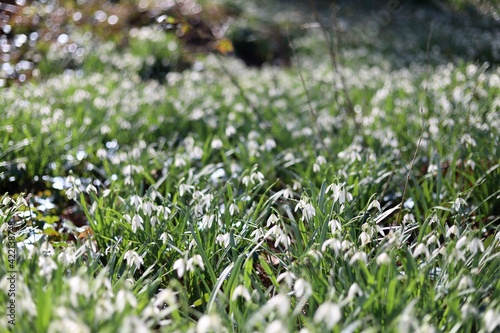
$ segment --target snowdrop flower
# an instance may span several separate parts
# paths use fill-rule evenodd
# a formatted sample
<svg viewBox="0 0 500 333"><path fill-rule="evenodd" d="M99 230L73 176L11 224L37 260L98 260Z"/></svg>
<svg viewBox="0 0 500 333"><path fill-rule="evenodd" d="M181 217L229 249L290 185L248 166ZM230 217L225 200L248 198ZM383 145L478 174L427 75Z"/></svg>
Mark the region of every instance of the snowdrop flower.
<svg viewBox="0 0 500 333"><path fill-rule="evenodd" d="M466 201L462 198L458 197L454 202L452 206L452 210L454 210L456 212L460 212L461 207L466 204Z"/></svg>
<svg viewBox="0 0 500 333"><path fill-rule="evenodd" d="M135 315L130 315L125 318L119 332L126 333L150 333L150 331L145 323Z"/></svg>
<svg viewBox="0 0 500 333"><path fill-rule="evenodd" d="M389 255L387 253L383 252L376 258L376 263L379 265L387 265L391 263L391 259Z"/></svg>
<svg viewBox="0 0 500 333"><path fill-rule="evenodd" d="M469 317L473 317L477 316L478 310L474 306L467 302L461 308L462 320L465 320L469 318Z"/></svg>
<svg viewBox="0 0 500 333"><path fill-rule="evenodd" d="M77 197L79 193L79 191L76 186L72 185L74 186L72 186L66 190L66 195L69 200L76 200Z"/></svg>
<svg viewBox="0 0 500 333"><path fill-rule="evenodd" d="M173 269L177 271L177 274L179 278L182 278L185 272L186 268L186 261L184 258L180 258L174 262Z"/></svg>
<svg viewBox="0 0 500 333"><path fill-rule="evenodd" d="M458 236L458 227L456 225L452 225L448 230L447 232L446 230L446 237L450 237L451 234L455 234L453 235Z"/></svg>
<svg viewBox="0 0 500 333"><path fill-rule="evenodd" d="M294 293L296 297L301 298L301 297L308 298L312 293L312 288L309 282L302 278L300 278L295 282L294 287Z"/></svg>
<svg viewBox="0 0 500 333"><path fill-rule="evenodd" d="M283 322L279 320L275 320L269 324L265 330L265 333L288 333L288 329L287 328L283 323Z"/></svg>
<svg viewBox="0 0 500 333"><path fill-rule="evenodd" d="M370 242L371 241L371 237L368 233L364 232L362 232L359 237L360 240L362 244L362 246L364 246Z"/></svg>
<svg viewBox="0 0 500 333"><path fill-rule="evenodd" d="M330 302L325 302L319 306L314 315L314 321L317 323L324 323L329 331L340 321L342 316L340 306L334 303Z"/></svg>
<svg viewBox="0 0 500 333"><path fill-rule="evenodd" d="M468 241L466 236L464 236L460 238L457 242L455 246L456 251L457 250L460 250L465 246Z"/></svg>
<svg viewBox="0 0 500 333"><path fill-rule="evenodd" d="M413 257L416 258L421 255L424 254L425 254L426 258L428 258L430 257L430 253L425 244L421 243L415 248L415 249L413 253Z"/></svg>
<svg viewBox="0 0 500 333"><path fill-rule="evenodd" d="M267 220L266 227L268 227L272 225L275 225L279 220L279 218L273 213L272 213Z"/></svg>
<svg viewBox="0 0 500 333"><path fill-rule="evenodd" d="M52 259L52 258L44 256L40 256L39 259L38 265L40 269L40 274L47 277L50 276L53 270L57 269L57 265L56 264Z"/></svg>
<svg viewBox="0 0 500 333"><path fill-rule="evenodd" d="M466 289L474 287L473 286L473 282L470 276L466 275L461 278L458 284L458 290L462 290Z"/></svg>
<svg viewBox="0 0 500 333"><path fill-rule="evenodd" d="M131 221L132 231L135 233L137 230L138 229L144 230L143 225L143 220L141 216L137 214L136 214L132 217Z"/></svg>
<svg viewBox="0 0 500 333"><path fill-rule="evenodd" d="M249 302L251 300L251 296L248 290L245 286L241 285L238 285L233 291L232 295L231 296L231 300L234 301L238 298L241 297L245 299L245 301Z"/></svg>
<svg viewBox="0 0 500 333"><path fill-rule="evenodd" d="M164 305L164 303L168 304L169 305L176 305L177 303L176 297L174 292L170 289L167 288L162 290L157 294L153 303L155 307L160 307Z"/></svg>
<svg viewBox="0 0 500 333"><path fill-rule="evenodd" d="M145 202L143 202L141 206L140 206L145 216L151 216L152 213L155 208L153 204L151 202L147 201Z"/></svg>
<svg viewBox="0 0 500 333"><path fill-rule="evenodd" d="M187 261L186 266L186 270L189 271L193 271L195 270L195 266L199 266L203 271L204 269L204 264L201 255L195 255Z"/></svg>
<svg viewBox="0 0 500 333"><path fill-rule="evenodd" d="M123 290L119 290L116 296L115 303L115 309L120 313L124 311L127 302L128 303L134 308L137 306L137 300L133 294L128 291L121 289Z"/></svg>
<svg viewBox="0 0 500 333"><path fill-rule="evenodd" d="M362 296L363 294L363 292L359 285L357 283L353 283L350 287L348 291L347 299L351 301L357 296Z"/></svg>
<svg viewBox="0 0 500 333"><path fill-rule="evenodd" d="M226 234L221 234L216 237L216 240L219 245L223 245L225 249L226 248L229 246L230 242L230 233L224 233Z"/></svg>
<svg viewBox="0 0 500 333"><path fill-rule="evenodd" d="M284 280L289 289L290 288L291 288L293 283L297 278L295 274L289 271L286 271L282 273L277 277L277 281L280 282L283 280Z"/></svg>
<svg viewBox="0 0 500 333"><path fill-rule="evenodd" d="M484 252L484 246L480 239L478 238L473 238L470 242L468 246L469 250L470 250L471 254L475 255L478 251L483 252Z"/></svg>
<svg viewBox="0 0 500 333"><path fill-rule="evenodd" d="M97 189L96 188L93 184L89 184L86 188L86 190L85 188L86 193L90 194L91 193L97 193Z"/></svg>
<svg viewBox="0 0 500 333"><path fill-rule="evenodd" d="M222 328L222 322L219 316L215 314L211 314L209 315L203 315L198 321L196 328L196 333L206 333L211 331L214 332L221 332Z"/></svg>
<svg viewBox="0 0 500 333"><path fill-rule="evenodd" d="M289 298L285 295L281 294L278 294L270 299L264 306L263 309L264 307L266 311L272 309L276 309L278 313L281 317L285 317L288 313L290 306L290 302Z"/></svg>
<svg viewBox="0 0 500 333"><path fill-rule="evenodd" d="M221 149L223 146L223 142L218 138L213 138L211 144L211 148L215 150Z"/></svg>
<svg viewBox="0 0 500 333"><path fill-rule="evenodd" d="M337 230L342 231L342 227L339 221L337 220L332 220L328 222L328 224L331 229L332 234L336 234L335 233Z"/></svg>
<svg viewBox="0 0 500 333"><path fill-rule="evenodd" d="M137 252L132 250L129 250L125 253L124 258L127 262L128 267L132 267L132 263L138 270L140 268L143 263L143 259L139 256Z"/></svg>
<svg viewBox="0 0 500 333"><path fill-rule="evenodd" d="M367 256L365 252L356 252L351 258L349 262L350 265L353 265L356 261L360 261L364 263L366 266L367 260Z"/></svg>
<svg viewBox="0 0 500 333"><path fill-rule="evenodd" d="M75 250L73 246L69 246L57 256L58 260L65 266L69 266L71 264L75 263L77 258Z"/></svg>
<svg viewBox="0 0 500 333"><path fill-rule="evenodd" d="M309 222L316 214L314 206L310 203L303 199L302 200L301 199L297 205L296 204L295 211L296 211L300 208L302 211L302 220L304 220L304 219Z"/></svg>
<svg viewBox="0 0 500 333"><path fill-rule="evenodd" d="M323 243L321 248L321 252L325 252L326 249L329 248L333 249L335 251L336 255L339 255L340 250L342 249L342 245L340 241L341 240L335 239L337 238L333 238L327 240Z"/></svg>
<svg viewBox="0 0 500 333"><path fill-rule="evenodd" d="M229 207L229 212L231 216L235 216L233 215L240 213L240 211L238 207L235 203L231 203L231 205Z"/></svg>
<svg viewBox="0 0 500 333"><path fill-rule="evenodd" d="M500 312L490 308L491 309L488 309L484 315L483 319L485 324L486 332L493 332L498 327L500 327Z"/></svg>
<svg viewBox="0 0 500 333"><path fill-rule="evenodd" d="M372 209L372 208L376 208L381 214L382 210L380 206L380 204L378 200L373 200L369 205L367 209L368 211Z"/></svg>
<svg viewBox="0 0 500 333"><path fill-rule="evenodd" d="M199 227L201 228L199 229L211 228L214 220L215 219L215 215L213 214L207 214L203 216L201 223Z"/></svg>

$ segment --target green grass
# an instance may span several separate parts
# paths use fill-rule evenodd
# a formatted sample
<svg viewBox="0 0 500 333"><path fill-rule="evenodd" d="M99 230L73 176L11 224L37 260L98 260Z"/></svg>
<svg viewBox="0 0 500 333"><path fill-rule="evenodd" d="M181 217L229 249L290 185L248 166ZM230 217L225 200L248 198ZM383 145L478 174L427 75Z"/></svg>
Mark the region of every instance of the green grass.
<svg viewBox="0 0 500 333"><path fill-rule="evenodd" d="M102 47L99 59L87 57L82 77L58 74L45 81L1 90L1 187L6 193L1 199L2 246L9 247L9 235L17 242L15 303L16 323L10 326L2 305L0 330L15 332L143 332L224 332L425 331L494 332L500 325L499 223L500 143L500 69L466 62L431 67L415 65L410 69L365 64L354 55L343 70L356 113L349 116L332 80L330 63L317 54L308 58L303 46L321 42L308 35L297 43L303 67L251 69L232 59L223 59L225 68L236 77L243 91L234 86L214 55L199 59L203 70L168 74L164 83L143 80L135 65L146 63L150 53L159 53L153 42L159 33L155 31L143 48L139 40L123 55L111 47ZM7 250L0 258L1 304L9 304L9 258ZM297 71L301 71L319 123L316 127ZM88 221L90 230L78 225L79 218ZM40 198L56 204L45 208Z"/></svg>

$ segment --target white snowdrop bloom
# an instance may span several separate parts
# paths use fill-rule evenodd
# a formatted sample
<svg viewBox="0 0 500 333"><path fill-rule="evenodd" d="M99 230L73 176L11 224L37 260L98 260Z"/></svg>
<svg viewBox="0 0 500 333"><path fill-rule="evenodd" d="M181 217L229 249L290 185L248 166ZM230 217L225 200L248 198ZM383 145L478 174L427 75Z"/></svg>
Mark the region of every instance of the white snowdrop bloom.
<svg viewBox="0 0 500 333"><path fill-rule="evenodd" d="M183 167L187 164L185 160L182 156L178 155L176 155L174 161L174 166L177 168Z"/></svg>
<svg viewBox="0 0 500 333"><path fill-rule="evenodd" d="M69 200L75 200L77 197L79 193L79 191L76 186L72 185L74 186L72 186L66 190L66 195Z"/></svg>
<svg viewBox="0 0 500 333"><path fill-rule="evenodd" d="M40 269L40 274L47 277L50 276L53 270L57 269L57 265L52 259L52 258L45 256L40 256L39 258L38 265Z"/></svg>
<svg viewBox="0 0 500 333"><path fill-rule="evenodd" d="M332 220L328 222L328 227L329 225L331 232L332 230L332 234L335 234L336 231L342 231L342 226L338 220Z"/></svg>
<svg viewBox="0 0 500 333"><path fill-rule="evenodd" d="M201 147L197 146L195 146L190 153L189 156L192 160L200 160L202 158L203 154L203 149Z"/></svg>
<svg viewBox="0 0 500 333"><path fill-rule="evenodd" d="M224 234L220 234L216 237L216 241L219 245L223 245L225 249L226 248L229 246L230 242L230 233L226 233Z"/></svg>
<svg viewBox="0 0 500 333"><path fill-rule="evenodd" d="M262 147L261 147L263 150L270 151L276 147L276 142L272 139L266 139Z"/></svg>
<svg viewBox="0 0 500 333"><path fill-rule="evenodd" d="M132 173L133 172L132 165L128 164L130 165L126 165L122 170L123 175L126 176L130 176Z"/></svg>
<svg viewBox="0 0 500 333"><path fill-rule="evenodd" d="M149 333L151 332L147 326L141 319L134 315L130 315L125 318L121 327L118 332L125 333Z"/></svg>
<svg viewBox="0 0 500 333"><path fill-rule="evenodd" d="M207 315L203 315L198 321L196 328L196 333L218 332L221 332L223 328L222 326L222 322L219 316L215 314L211 314Z"/></svg>
<svg viewBox="0 0 500 333"><path fill-rule="evenodd" d="M74 246L69 246L63 250L57 257L60 262L65 266L68 266L76 262L77 256L76 257L76 252L74 248Z"/></svg>
<svg viewBox="0 0 500 333"><path fill-rule="evenodd" d="M462 317L462 320L467 320L468 318L477 316L478 312L477 308L467 302L460 309Z"/></svg>
<svg viewBox="0 0 500 333"><path fill-rule="evenodd" d="M288 314L290 306L290 302L289 298L285 295L281 294L278 294L270 299L263 307L264 312L268 314L268 311L273 309L277 310L278 313L280 317L284 317Z"/></svg>
<svg viewBox="0 0 500 333"><path fill-rule="evenodd" d="M484 246L480 239L478 238L473 238L469 243L468 247L470 252L474 255L475 254L479 252L477 251L484 252Z"/></svg>
<svg viewBox="0 0 500 333"><path fill-rule="evenodd" d="M47 241L43 242L40 247L40 252L45 256L50 256L54 255L55 251L55 250L51 244Z"/></svg>
<svg viewBox="0 0 500 333"><path fill-rule="evenodd" d="M279 220L279 218L273 213L272 213L267 220L266 227L269 227L276 224Z"/></svg>
<svg viewBox="0 0 500 333"><path fill-rule="evenodd" d="M135 233L137 230L138 229L144 230L143 225L143 220L141 216L137 214L136 214L132 217L131 222L131 224L133 232Z"/></svg>
<svg viewBox="0 0 500 333"><path fill-rule="evenodd" d="M250 177L251 179L252 184L262 184L265 180L265 178L263 174L259 171L256 171L252 172Z"/></svg>
<svg viewBox="0 0 500 333"><path fill-rule="evenodd" d="M350 250L353 247L353 243L348 240L343 240L341 244L341 250L345 252L346 251Z"/></svg>
<svg viewBox="0 0 500 333"><path fill-rule="evenodd" d="M200 229L202 229L211 228L213 223L215 219L215 215L213 214L205 214L202 219L200 226L199 225Z"/></svg>
<svg viewBox="0 0 500 333"><path fill-rule="evenodd" d="M167 288L162 290L156 295L153 305L154 304L155 307L160 307L164 305L164 303L165 303L171 306L177 304L176 294L170 289Z"/></svg>
<svg viewBox="0 0 500 333"><path fill-rule="evenodd" d="M283 322L279 320L275 320L269 324L266 328L264 332L267 333L288 333L288 329L287 328L283 323Z"/></svg>
<svg viewBox="0 0 500 333"><path fill-rule="evenodd" d="M129 250L125 253L124 258L127 262L128 267L132 267L132 264L138 269L142 266L143 262L143 260L136 251L130 250Z"/></svg>
<svg viewBox="0 0 500 333"><path fill-rule="evenodd" d="M233 292L231 296L231 300L234 301L238 298L241 297L247 301L248 303L251 299L251 296L248 290L245 286L241 285L238 285L233 291Z"/></svg>
<svg viewBox="0 0 500 333"><path fill-rule="evenodd" d="M364 295L363 294L363 292L359 285L357 283L353 283L350 287L348 291L347 299L352 301L355 297Z"/></svg>
<svg viewBox="0 0 500 333"><path fill-rule="evenodd" d="M133 294L130 292L122 289L117 292L115 300L115 308L119 313L123 312L125 308L127 303L130 304L133 309L137 306L137 300Z"/></svg>
<svg viewBox="0 0 500 333"><path fill-rule="evenodd" d="M96 156L101 160L103 160L107 158L107 153L105 149L101 148L99 148L96 153Z"/></svg>
<svg viewBox="0 0 500 333"><path fill-rule="evenodd" d="M177 276L180 278L182 278L186 270L186 261L184 258L180 258L174 262L173 269L177 271Z"/></svg>
<svg viewBox="0 0 500 333"><path fill-rule="evenodd" d="M472 288L473 286L473 282L470 276L466 275L460 279L460 280L458 284L458 290L462 290Z"/></svg>
<svg viewBox="0 0 500 333"><path fill-rule="evenodd" d="M232 125L228 125L230 126L226 127L225 132L226 136L229 137L234 136L232 135L236 134L236 130Z"/></svg>
<svg viewBox="0 0 500 333"><path fill-rule="evenodd" d="M300 208L302 211L302 220L304 220L304 219L309 222L316 214L316 212L313 205L305 200L300 200L298 204L296 205L295 210L296 211Z"/></svg>
<svg viewBox="0 0 500 333"><path fill-rule="evenodd" d="M288 287L290 290L293 284L293 280L294 282L297 278L295 274L289 271L286 271L277 276L277 280L278 282L284 281Z"/></svg>
<svg viewBox="0 0 500 333"><path fill-rule="evenodd" d="M322 252L326 252L324 251L328 248L333 249L337 256L340 252L342 248L342 244L339 239L333 238L332 238L327 240L322 244L321 251Z"/></svg>
<svg viewBox="0 0 500 333"><path fill-rule="evenodd" d="M218 138L213 138L211 142L211 148L215 150L220 149L223 147L223 142Z"/></svg>
<svg viewBox="0 0 500 333"><path fill-rule="evenodd" d="M231 203L231 205L229 207L229 212L231 216L235 216L233 215L240 213L240 211L238 207L235 203Z"/></svg>
<svg viewBox="0 0 500 333"><path fill-rule="evenodd" d="M420 243L415 249L412 255L413 255L414 258L416 258L421 255L424 254L426 258L428 258L430 257L430 253L428 249L424 243Z"/></svg>
<svg viewBox="0 0 500 333"><path fill-rule="evenodd" d="M391 259L389 255L386 253L384 252L379 255L378 255L376 259L376 263L379 265L387 265L391 263Z"/></svg>
<svg viewBox="0 0 500 333"><path fill-rule="evenodd" d="M380 204L378 200L373 200L369 205L367 209L368 210L372 210L370 209L375 208L380 212L382 212L382 210L380 206Z"/></svg>
<svg viewBox="0 0 500 333"><path fill-rule="evenodd" d="M366 232L362 232L359 237L360 241L361 241L361 245L364 246L370 242L371 240L371 235Z"/></svg>
<svg viewBox="0 0 500 333"><path fill-rule="evenodd" d="M301 278L294 282L294 293L296 297L301 298L301 297L308 298L312 293L312 287L309 282L302 278Z"/></svg>
<svg viewBox="0 0 500 333"><path fill-rule="evenodd" d="M183 197L185 193L191 193L193 189L194 191L194 186L183 183L179 185L179 194L182 198Z"/></svg>
<svg viewBox="0 0 500 333"><path fill-rule="evenodd" d="M69 285L70 289L69 297L71 304L75 307L79 306L78 305L78 296L80 295L84 297L86 299L88 299L91 295L90 289L88 284L87 281L78 276L74 276L67 280L67 284Z"/></svg>
<svg viewBox="0 0 500 333"><path fill-rule="evenodd" d="M141 206L140 206L145 216L151 216L152 212L154 211L155 207L152 202L146 201L144 202L143 202Z"/></svg>
<svg viewBox="0 0 500 333"><path fill-rule="evenodd" d="M323 256L321 252L313 249L307 252L307 256L311 258L315 261L317 262L322 259Z"/></svg>
<svg viewBox="0 0 500 333"><path fill-rule="evenodd" d="M467 133L463 135L460 140L461 144L465 145L467 147L476 147L477 145L477 143L473 137L468 133Z"/></svg>
<svg viewBox="0 0 500 333"><path fill-rule="evenodd" d="M78 320L77 315L69 317L63 317L59 320L55 320L51 322L47 330L52 333L65 333L69 332L74 333L91 333L90 328L84 323Z"/></svg>
<svg viewBox="0 0 500 333"><path fill-rule="evenodd" d="M204 269L204 264L201 255L195 255L187 261L186 266L186 270L189 271L193 271L195 270L195 266L199 266L203 271Z"/></svg>
<svg viewBox="0 0 500 333"><path fill-rule="evenodd" d="M349 262L351 266L352 265L356 262L359 261L360 261L364 263L366 266L367 261L367 257L366 253L361 251L362 252L357 252L353 255L352 256Z"/></svg>
<svg viewBox="0 0 500 333"><path fill-rule="evenodd" d="M325 302L319 306L314 315L314 321L319 324L320 323L324 323L329 331L342 319L341 309L339 305L331 302Z"/></svg>
<svg viewBox="0 0 500 333"><path fill-rule="evenodd" d="M313 166L313 172L316 173L320 171L321 169L320 165L318 163L314 163Z"/></svg>
<svg viewBox="0 0 500 333"><path fill-rule="evenodd" d="M440 245L439 239L437 238L435 234L433 234L427 239L426 243L427 245L436 244Z"/></svg>
<svg viewBox="0 0 500 333"><path fill-rule="evenodd" d="M97 193L97 189L96 188L93 184L89 184L89 186L88 184L85 190L85 192L89 194L92 193Z"/></svg>
<svg viewBox="0 0 500 333"><path fill-rule="evenodd" d="M499 328L500 326L500 312L490 308L491 309L488 309L484 315L483 319L485 324L486 332L494 332L498 326Z"/></svg>
<svg viewBox="0 0 500 333"><path fill-rule="evenodd" d="M457 250L460 250L467 244L468 240L466 236L464 236L460 238L457 242L455 246L456 251Z"/></svg>
<svg viewBox="0 0 500 333"><path fill-rule="evenodd" d="M446 233L446 237L450 237L451 234L455 234L453 235L457 236L459 235L459 231L457 226L455 225L452 226L448 229Z"/></svg>
<svg viewBox="0 0 500 333"><path fill-rule="evenodd" d="M453 202L452 208L455 212L459 212L461 207L466 204L466 201L462 198L458 197L460 198L455 199L454 204Z"/></svg>

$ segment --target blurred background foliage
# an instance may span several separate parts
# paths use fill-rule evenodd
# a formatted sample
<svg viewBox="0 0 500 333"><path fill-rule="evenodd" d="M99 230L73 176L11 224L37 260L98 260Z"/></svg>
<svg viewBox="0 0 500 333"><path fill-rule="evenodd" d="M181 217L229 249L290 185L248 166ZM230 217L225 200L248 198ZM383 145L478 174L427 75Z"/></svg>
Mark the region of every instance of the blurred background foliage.
<svg viewBox="0 0 500 333"><path fill-rule="evenodd" d="M80 76L87 72L101 72L109 68L119 69L131 66L142 78L163 80L169 71L181 71L192 66L198 57L211 52L240 57L248 66L261 66L266 63L281 66L291 66L290 42L307 34L319 34L314 21L321 20L326 28L332 28L335 21L344 47L366 47L384 52L401 54L394 65L405 66L410 62L429 60L415 57L415 51L424 50L431 34L433 39L432 58L438 62L456 61L464 59L495 64L500 60L500 1L462 0L399 0L355 1L297 0L293 1L191 0L110 0L106 1L88 0L65 1L59 0L4 0L0 5L0 87L23 83L33 79L38 80L63 72ZM111 50L116 57L106 55Z"/></svg>

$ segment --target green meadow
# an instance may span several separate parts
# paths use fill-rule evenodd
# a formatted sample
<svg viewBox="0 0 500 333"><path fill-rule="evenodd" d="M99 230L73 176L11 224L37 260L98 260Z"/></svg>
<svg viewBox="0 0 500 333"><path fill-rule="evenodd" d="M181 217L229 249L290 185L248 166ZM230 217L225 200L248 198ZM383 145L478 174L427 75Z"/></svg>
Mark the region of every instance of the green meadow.
<svg viewBox="0 0 500 333"><path fill-rule="evenodd" d="M0 332L126 332L497 332L500 327L500 35L495 2L476 6L452 1L444 7L403 2L392 9L385 4L362 11L342 2L336 7L322 3L312 10L306 2L277 2L271 11L263 1L102 1L17 1L20 13L3 19L0 101L0 255Z"/></svg>

